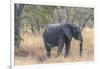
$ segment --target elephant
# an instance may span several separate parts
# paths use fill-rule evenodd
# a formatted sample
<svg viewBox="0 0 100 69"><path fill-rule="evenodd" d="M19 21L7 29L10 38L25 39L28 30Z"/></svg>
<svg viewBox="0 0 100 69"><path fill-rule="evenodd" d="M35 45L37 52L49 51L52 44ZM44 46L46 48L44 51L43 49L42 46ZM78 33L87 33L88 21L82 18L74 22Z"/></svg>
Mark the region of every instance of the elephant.
<svg viewBox="0 0 100 69"><path fill-rule="evenodd" d="M80 56L82 56L82 48L83 44L82 35L80 27L78 27L78 26L66 23L52 23L54 24L49 24L45 26L43 33L43 37L44 43L47 53L47 57L49 57L50 59L51 55L51 50L53 47L57 47L58 48L57 53L57 57L60 56L61 53L64 46L65 46L65 50L64 57L67 57L69 54L70 47L71 43L72 37L76 39L77 40L79 40L80 46Z"/></svg>

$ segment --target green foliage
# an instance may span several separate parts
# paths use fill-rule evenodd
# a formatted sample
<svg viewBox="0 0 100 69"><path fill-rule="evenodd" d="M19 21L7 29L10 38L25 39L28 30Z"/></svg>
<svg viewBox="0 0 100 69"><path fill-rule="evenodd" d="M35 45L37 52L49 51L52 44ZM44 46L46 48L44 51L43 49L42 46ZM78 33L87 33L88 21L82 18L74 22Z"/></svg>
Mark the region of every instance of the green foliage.
<svg viewBox="0 0 100 69"><path fill-rule="evenodd" d="M28 27L29 25L34 33L35 30L40 31L38 30L43 29L46 24L50 23L59 22L59 19L61 19L62 24L65 18L67 20L64 22L69 23L76 24L80 26L84 23L86 22L89 23L85 26L92 27L93 27L94 19L94 10L93 8L89 8L75 7L71 7L59 6L55 6L41 5L30 5L26 4L24 7L22 16L21 17L21 25L28 24ZM92 15L91 16L91 17L88 16ZM24 30L24 27L23 28Z"/></svg>

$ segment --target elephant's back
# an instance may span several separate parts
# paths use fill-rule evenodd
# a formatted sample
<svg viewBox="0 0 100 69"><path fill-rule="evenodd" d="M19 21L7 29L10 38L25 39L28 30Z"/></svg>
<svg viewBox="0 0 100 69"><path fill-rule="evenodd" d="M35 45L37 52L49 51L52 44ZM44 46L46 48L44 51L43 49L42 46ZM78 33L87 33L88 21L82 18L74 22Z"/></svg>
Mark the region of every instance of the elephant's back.
<svg viewBox="0 0 100 69"><path fill-rule="evenodd" d="M57 45L58 43L58 36L60 28L60 26L59 28L60 24L50 24L46 26L44 31L43 36L46 42L51 43Z"/></svg>

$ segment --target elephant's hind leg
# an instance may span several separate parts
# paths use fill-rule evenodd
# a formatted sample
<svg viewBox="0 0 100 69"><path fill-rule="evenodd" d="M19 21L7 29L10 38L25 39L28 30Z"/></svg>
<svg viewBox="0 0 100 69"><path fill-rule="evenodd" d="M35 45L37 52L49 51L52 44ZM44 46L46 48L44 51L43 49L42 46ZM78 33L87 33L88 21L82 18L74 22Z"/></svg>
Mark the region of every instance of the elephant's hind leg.
<svg viewBox="0 0 100 69"><path fill-rule="evenodd" d="M46 45L45 49L46 48L48 58L52 57L51 56L51 49L50 44L46 44L45 47Z"/></svg>

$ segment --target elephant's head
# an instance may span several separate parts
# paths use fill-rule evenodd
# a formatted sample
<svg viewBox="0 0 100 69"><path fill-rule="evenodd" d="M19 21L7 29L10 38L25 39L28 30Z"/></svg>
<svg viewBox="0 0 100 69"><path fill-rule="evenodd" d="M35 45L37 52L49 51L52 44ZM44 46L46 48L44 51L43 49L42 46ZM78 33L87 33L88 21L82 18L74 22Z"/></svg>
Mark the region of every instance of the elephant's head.
<svg viewBox="0 0 100 69"><path fill-rule="evenodd" d="M66 24L63 26L63 30L67 38L70 40L72 39L72 37L76 39L77 40L79 40L80 44L80 56L82 56L82 47L83 43L81 31L79 27L77 26L69 25L71 24L67 25Z"/></svg>
<svg viewBox="0 0 100 69"><path fill-rule="evenodd" d="M81 31L79 27L75 26L74 25L72 32L73 30L72 34L72 38L73 37L77 40L79 40L80 44L80 56L82 56L82 49L83 41Z"/></svg>

